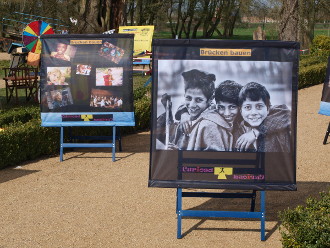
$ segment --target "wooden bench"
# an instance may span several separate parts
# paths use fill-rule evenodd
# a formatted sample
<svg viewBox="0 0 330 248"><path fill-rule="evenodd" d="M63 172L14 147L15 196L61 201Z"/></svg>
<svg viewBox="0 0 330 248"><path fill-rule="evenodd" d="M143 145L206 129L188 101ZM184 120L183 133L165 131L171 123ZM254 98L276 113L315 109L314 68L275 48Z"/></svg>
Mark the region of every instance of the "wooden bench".
<svg viewBox="0 0 330 248"><path fill-rule="evenodd" d="M6 89L6 99L7 103L13 98L15 97L15 102L18 103L18 89L25 89L25 94L26 102L32 99L38 102L38 68L26 67L18 67L16 68L3 68L6 76L2 79L5 81Z"/></svg>

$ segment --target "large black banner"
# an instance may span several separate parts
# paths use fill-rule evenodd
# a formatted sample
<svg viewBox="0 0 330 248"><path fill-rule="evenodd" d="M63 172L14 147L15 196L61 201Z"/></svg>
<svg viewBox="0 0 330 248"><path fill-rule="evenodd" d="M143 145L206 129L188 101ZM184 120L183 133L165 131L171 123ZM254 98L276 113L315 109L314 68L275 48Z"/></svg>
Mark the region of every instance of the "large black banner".
<svg viewBox="0 0 330 248"><path fill-rule="evenodd" d="M40 82L41 96L41 118L43 126L135 126L133 104L133 86L132 73L133 35L129 34L121 34L105 35L101 34L87 35L45 35L41 36L42 43L41 66L41 78Z"/></svg>
<svg viewBox="0 0 330 248"><path fill-rule="evenodd" d="M328 58L328 62L326 76L324 83L322 95L320 107L319 114L330 116L330 55Z"/></svg>
<svg viewBox="0 0 330 248"><path fill-rule="evenodd" d="M299 44L295 42L257 41L182 40L153 40L153 78L152 119L149 187L176 187L271 190L296 190L296 129Z"/></svg>

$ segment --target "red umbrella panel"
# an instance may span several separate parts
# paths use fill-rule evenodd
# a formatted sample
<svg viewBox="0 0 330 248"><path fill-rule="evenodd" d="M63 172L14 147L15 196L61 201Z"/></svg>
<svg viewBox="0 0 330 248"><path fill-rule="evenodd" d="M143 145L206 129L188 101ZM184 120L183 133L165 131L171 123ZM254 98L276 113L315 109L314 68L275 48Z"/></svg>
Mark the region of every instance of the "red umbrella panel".
<svg viewBox="0 0 330 248"><path fill-rule="evenodd" d="M28 24L23 31L23 43L28 50L35 53L41 53L41 45L40 36L44 34L54 34L54 30L52 28L48 23L41 21L35 21Z"/></svg>

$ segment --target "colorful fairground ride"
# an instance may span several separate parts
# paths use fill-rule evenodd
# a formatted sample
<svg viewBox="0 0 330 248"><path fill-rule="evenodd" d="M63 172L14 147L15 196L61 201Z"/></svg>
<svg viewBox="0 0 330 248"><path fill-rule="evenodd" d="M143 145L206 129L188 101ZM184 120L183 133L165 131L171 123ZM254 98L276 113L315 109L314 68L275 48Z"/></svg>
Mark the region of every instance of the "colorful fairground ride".
<svg viewBox="0 0 330 248"><path fill-rule="evenodd" d="M38 50L40 47L39 43L40 35L44 34L59 33L67 33L69 26L64 24L61 20L57 19L40 16L18 12L14 12L9 15L4 17L0 21L0 52L5 52L12 53L14 48L21 47L26 47L29 51L38 53Z"/></svg>

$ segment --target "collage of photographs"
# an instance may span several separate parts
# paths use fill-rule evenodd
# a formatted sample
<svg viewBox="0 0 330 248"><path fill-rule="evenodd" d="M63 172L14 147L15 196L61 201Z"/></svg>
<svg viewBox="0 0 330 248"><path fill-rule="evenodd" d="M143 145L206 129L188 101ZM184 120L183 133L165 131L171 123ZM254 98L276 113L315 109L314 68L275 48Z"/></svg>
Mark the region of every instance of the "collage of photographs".
<svg viewBox="0 0 330 248"><path fill-rule="evenodd" d="M75 104L75 99L84 99L89 98L89 107L98 108L105 108L114 110L121 110L123 105L123 99L122 92L112 87L123 86L123 78L124 68L116 66L102 67L93 66L92 64L82 63L74 63L72 62L76 55L77 51L77 46L66 44L58 42L50 53L50 58L53 66L46 66L47 81L45 82L46 90L43 94L44 103L51 111L66 106ZM107 41L100 44L97 55L106 60L114 63L118 65L125 53L125 50ZM80 82L87 82L88 87L79 87L73 91L73 86ZM67 61L73 63L69 66L57 66L59 61Z"/></svg>

